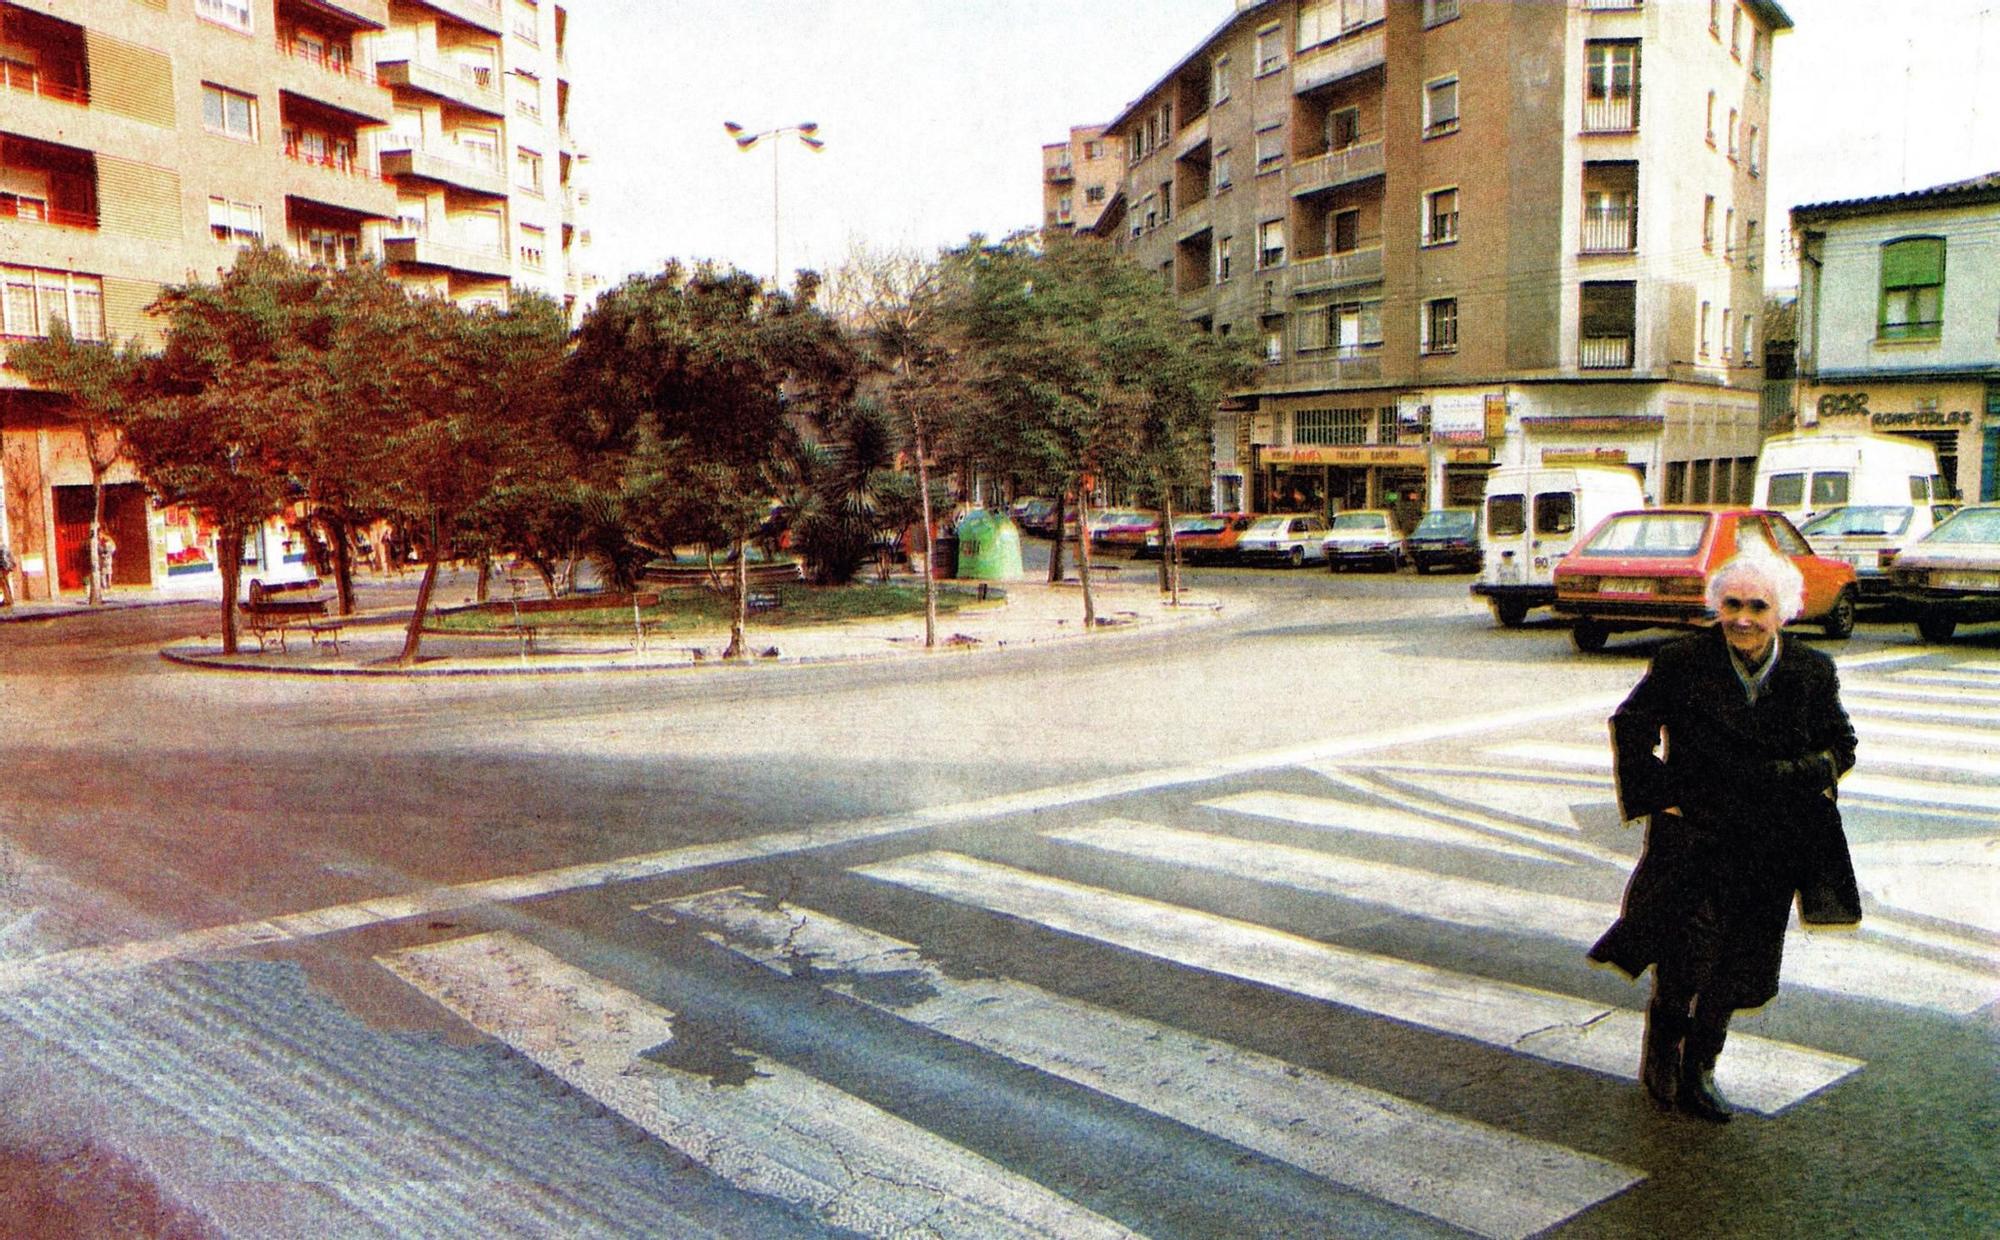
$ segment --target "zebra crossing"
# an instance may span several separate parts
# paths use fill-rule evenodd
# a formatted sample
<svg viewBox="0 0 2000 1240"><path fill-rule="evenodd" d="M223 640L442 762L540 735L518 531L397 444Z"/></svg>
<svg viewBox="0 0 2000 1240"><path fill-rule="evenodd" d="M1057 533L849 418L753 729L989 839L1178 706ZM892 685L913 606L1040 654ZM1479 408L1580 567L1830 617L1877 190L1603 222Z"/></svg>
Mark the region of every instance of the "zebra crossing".
<svg viewBox="0 0 2000 1240"><path fill-rule="evenodd" d="M1124 889L1116 881L1124 862L1215 883L1255 911L1262 891L1379 913L1496 945L1587 945L1610 921L1637 839L1615 821L1601 711L1539 727L1531 740L1501 729L1373 753L1360 748L1178 781L1170 812L1118 813L1131 790L1038 801L989 847L941 847L913 834L839 869L835 880L866 891L868 908L918 911L922 925L962 915L1000 919L1066 945L1247 984L1291 1003L1326 1007L1550 1070L1623 1083L1635 1078L1643 1018L1636 1007L1396 955ZM1061 993L1048 985L961 968L950 950L770 888L680 874L676 893L635 906L651 921L688 929L725 956L791 980L828 1039L841 1037L849 1010L871 1010L1008 1066L1047 1075L1446 1227L1493 1238L1539 1235L1646 1182L1649 1168L1480 1120L1209 1035L1196 1012L1174 1024ZM748 1044L725 1047L751 1067L727 1083L644 1054L685 1034L668 995L641 997L509 931L385 952L377 961L408 984L744 1191L790 1202L827 1227L876 1234L1125 1236L1127 1225ZM1989 816L2000 803L2000 767L1985 756L2000 735L2000 668L1964 661L1942 669L1858 666L1845 672L1844 696L1861 738L1861 763L1841 786L1870 920L1861 933L1792 929L1784 983L1837 1003L1867 1003L1949 1019L1970 1018L2000 999L2000 845ZM1866 1061L1834 1050L1743 1031L1731 1039L1716 1075L1740 1108L1771 1118L1868 1072Z"/></svg>

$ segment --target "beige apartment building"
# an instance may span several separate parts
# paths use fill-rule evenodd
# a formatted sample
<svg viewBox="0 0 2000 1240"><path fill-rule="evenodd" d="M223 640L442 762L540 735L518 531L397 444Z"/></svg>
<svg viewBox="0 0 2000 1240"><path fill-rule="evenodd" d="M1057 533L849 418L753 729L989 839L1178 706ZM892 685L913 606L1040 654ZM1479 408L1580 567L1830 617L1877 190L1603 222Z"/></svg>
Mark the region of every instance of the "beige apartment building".
<svg viewBox="0 0 2000 1240"><path fill-rule="evenodd" d="M1106 135L1106 125L1072 127L1067 142L1048 144L1042 147L1044 225L1048 230L1087 231L1094 227L1116 192L1125 171L1123 143Z"/></svg>
<svg viewBox="0 0 2000 1240"><path fill-rule="evenodd" d="M545 0L0 0L0 342L44 336L58 317L83 338L159 340L144 310L163 284L214 276L246 242L281 244L303 259L336 267L375 255L405 282L465 304L506 304L514 286L537 288L577 309L590 293L581 185L584 157L570 134L565 8ZM12 584L27 599L83 590L88 569L89 471L80 436L62 419L55 399L0 366L0 537L21 567ZM129 465L112 472L106 523L116 545L113 585L150 585L213 574L214 536L184 510L154 507ZM296 534L275 522L252 544L246 575L280 573L306 558Z"/></svg>
<svg viewBox="0 0 2000 1240"><path fill-rule="evenodd" d="M1217 414L1212 504L1223 509L1394 507L1412 519L1427 507L1474 503L1493 463L1613 461L1637 467L1660 502L1747 499L1759 443L1760 323L1773 36L1792 24L1769 0L1569 0L1556 4L1467 0L1239 0L1234 13L1107 126L1129 152L1124 183L1095 229L1169 280L1190 317L1219 333L1253 337L1265 361L1257 380Z"/></svg>

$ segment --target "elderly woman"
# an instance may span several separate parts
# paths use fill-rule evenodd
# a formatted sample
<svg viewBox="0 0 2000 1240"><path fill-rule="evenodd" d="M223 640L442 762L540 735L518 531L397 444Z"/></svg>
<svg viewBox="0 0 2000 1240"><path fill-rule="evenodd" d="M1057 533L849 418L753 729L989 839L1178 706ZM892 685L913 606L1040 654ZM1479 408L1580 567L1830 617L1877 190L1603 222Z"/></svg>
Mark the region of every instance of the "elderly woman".
<svg viewBox="0 0 2000 1240"><path fill-rule="evenodd" d="M1648 817L1645 845L1626 892L1622 916L1588 954L1635 977L1654 968L1640 1079L1656 1103L1711 1122L1728 1122L1731 1109L1714 1087L1712 1074L1733 1010L1763 1005L1777 993L1784 934L1795 892L1806 922L1852 924L1860 920L1859 898L1835 799L1836 781L1854 762L1856 737L1840 701L1836 671L1829 657L1779 633L1803 608L1803 582L1795 565L1773 554L1745 552L1719 566L1706 585L1715 625L1666 645L1610 721L1621 813L1627 821Z"/></svg>

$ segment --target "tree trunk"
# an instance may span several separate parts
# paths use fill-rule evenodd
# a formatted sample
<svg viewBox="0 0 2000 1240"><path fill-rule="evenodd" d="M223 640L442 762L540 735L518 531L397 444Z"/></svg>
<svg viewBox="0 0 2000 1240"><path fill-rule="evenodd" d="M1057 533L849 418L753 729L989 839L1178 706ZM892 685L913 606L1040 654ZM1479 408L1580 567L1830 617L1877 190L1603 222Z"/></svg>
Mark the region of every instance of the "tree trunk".
<svg viewBox="0 0 2000 1240"><path fill-rule="evenodd" d="M223 654L230 655L238 654L238 633L236 603L240 583L244 544L243 531L225 526L218 536L218 554L220 558Z"/></svg>
<svg viewBox="0 0 2000 1240"><path fill-rule="evenodd" d="M87 604L93 607L100 606L103 600L102 526L104 501L103 486L104 470L97 467L93 459L91 475L93 498L93 508L89 534L89 569L87 587Z"/></svg>
<svg viewBox="0 0 2000 1240"><path fill-rule="evenodd" d="M430 606L439 572L442 556L442 542L440 531L444 523L433 514L431 536L428 542L424 573L420 583L415 607L407 628L404 646L398 658L398 665L406 668L415 665L420 647L423 625Z"/></svg>
<svg viewBox="0 0 2000 1240"><path fill-rule="evenodd" d="M734 601L730 642L723 655L725 659L748 657L745 642L745 631L747 624L748 573L747 568L747 546L745 540L739 538L735 545L735 557Z"/></svg>
<svg viewBox="0 0 2000 1240"><path fill-rule="evenodd" d="M1177 542L1173 536L1174 514L1170 490L1163 495L1161 511L1161 590L1169 596L1171 605L1179 604L1179 556Z"/></svg>
<svg viewBox="0 0 2000 1240"><path fill-rule="evenodd" d="M553 601L558 595L557 583L553 565L542 557L531 557L530 562L542 580L546 597Z"/></svg>
<svg viewBox="0 0 2000 1240"><path fill-rule="evenodd" d="M488 602L490 597L490 581L492 573L492 563L490 555L482 554L479 558L478 573L475 590L475 601L481 604Z"/></svg>
<svg viewBox="0 0 2000 1240"><path fill-rule="evenodd" d="M1064 573L1064 531L1068 509L1068 496L1065 492L1059 492L1055 502L1053 535L1047 581L1051 584L1061 583Z"/></svg>
<svg viewBox="0 0 2000 1240"><path fill-rule="evenodd" d="M914 441L919 492L924 561L925 645L927 649L935 649L937 612L935 557L935 544L924 429L920 418L913 418Z"/></svg>
<svg viewBox="0 0 2000 1240"><path fill-rule="evenodd" d="M1084 624L1086 632L1094 632L1096 621L1091 573L1091 558L1088 531L1088 499L1084 487L1079 486L1077 493L1077 556L1079 577L1084 606Z"/></svg>
<svg viewBox="0 0 2000 1240"><path fill-rule="evenodd" d="M353 528L350 522L342 518L323 516L319 518L326 534L334 571L337 613L347 617L355 613L354 598L352 544Z"/></svg>

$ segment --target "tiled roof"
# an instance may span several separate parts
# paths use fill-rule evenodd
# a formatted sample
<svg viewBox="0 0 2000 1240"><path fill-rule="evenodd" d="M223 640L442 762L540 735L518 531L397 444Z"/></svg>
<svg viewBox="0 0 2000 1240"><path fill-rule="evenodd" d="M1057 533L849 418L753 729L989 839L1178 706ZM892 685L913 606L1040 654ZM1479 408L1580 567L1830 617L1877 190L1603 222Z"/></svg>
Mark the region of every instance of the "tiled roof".
<svg viewBox="0 0 2000 1240"><path fill-rule="evenodd" d="M1990 201L2000 201L2000 170L1961 180L1923 189L1894 194L1802 205L1792 209L1793 220L1832 219L1852 215L1877 214L1898 209L1968 205Z"/></svg>

